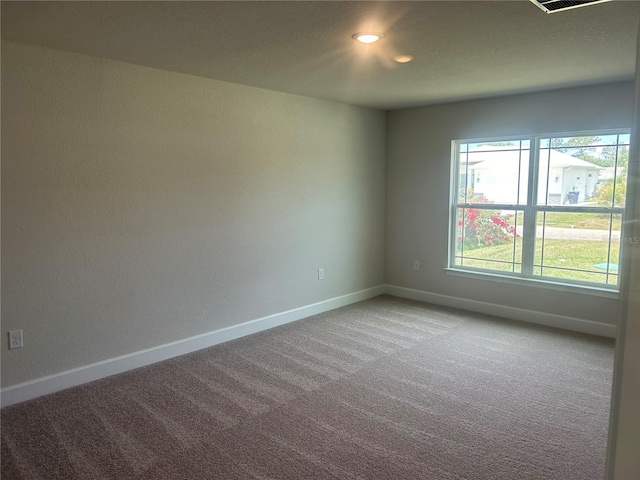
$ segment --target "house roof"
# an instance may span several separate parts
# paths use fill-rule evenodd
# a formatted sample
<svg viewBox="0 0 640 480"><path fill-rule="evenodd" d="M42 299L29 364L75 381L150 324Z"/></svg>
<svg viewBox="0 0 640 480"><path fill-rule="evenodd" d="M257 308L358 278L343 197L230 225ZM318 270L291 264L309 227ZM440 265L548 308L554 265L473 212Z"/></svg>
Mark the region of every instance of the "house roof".
<svg viewBox="0 0 640 480"><path fill-rule="evenodd" d="M487 169L507 171L517 171L519 166L520 151L508 146L501 147L491 146L481 146L469 151L469 168L474 170L481 169ZM544 149L541 153L540 161L542 166L546 166L548 160L550 168L558 168L577 167L598 170L602 170L605 168L589 162L553 149L550 150Z"/></svg>
<svg viewBox="0 0 640 480"><path fill-rule="evenodd" d="M68 1L18 2L1 1L2 40L53 48L267 89L383 109L391 109L562 88L634 80L637 21L640 5L638 1L609 2L549 15L528 1L94 1ZM382 32L386 36L376 44L364 45L352 40L352 34L364 31ZM408 64L395 63L392 58L403 53L416 57Z"/></svg>

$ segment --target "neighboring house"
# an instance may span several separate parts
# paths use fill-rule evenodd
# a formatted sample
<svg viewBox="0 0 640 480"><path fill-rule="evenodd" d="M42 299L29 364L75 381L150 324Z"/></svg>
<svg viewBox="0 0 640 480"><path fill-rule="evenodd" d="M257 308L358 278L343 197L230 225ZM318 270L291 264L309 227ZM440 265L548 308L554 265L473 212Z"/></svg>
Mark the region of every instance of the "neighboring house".
<svg viewBox="0 0 640 480"><path fill-rule="evenodd" d="M523 204L527 191L526 175L519 175L520 169L528 169L528 158L520 158L520 151L510 146L493 146L485 145L469 151L466 169L467 173L461 176L461 185L466 185L473 188L474 194L483 195L489 200L496 203L517 203L518 194ZM539 186L544 186L538 189L538 203L545 203L545 191L547 204L568 204L586 201L594 194L600 172L604 168L599 166L553 149L542 149L541 154L541 170L539 174Z"/></svg>
<svg viewBox="0 0 640 480"><path fill-rule="evenodd" d="M612 179L616 177L621 178L619 177L624 176L625 170L624 166L618 166L617 168L613 167L606 167L601 170L599 174L599 182Z"/></svg>

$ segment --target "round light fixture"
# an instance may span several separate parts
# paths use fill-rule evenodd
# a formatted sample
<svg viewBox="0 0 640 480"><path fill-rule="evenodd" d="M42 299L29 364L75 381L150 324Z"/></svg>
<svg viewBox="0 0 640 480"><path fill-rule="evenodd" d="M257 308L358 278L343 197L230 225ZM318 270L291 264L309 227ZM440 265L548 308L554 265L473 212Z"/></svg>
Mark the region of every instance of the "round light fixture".
<svg viewBox="0 0 640 480"><path fill-rule="evenodd" d="M399 55L395 57L394 56L393 60L399 63L407 63L413 60L414 58L413 56L409 55Z"/></svg>
<svg viewBox="0 0 640 480"><path fill-rule="evenodd" d="M362 43L368 44L373 43L383 38L384 34L380 33L366 32L356 33L351 37Z"/></svg>

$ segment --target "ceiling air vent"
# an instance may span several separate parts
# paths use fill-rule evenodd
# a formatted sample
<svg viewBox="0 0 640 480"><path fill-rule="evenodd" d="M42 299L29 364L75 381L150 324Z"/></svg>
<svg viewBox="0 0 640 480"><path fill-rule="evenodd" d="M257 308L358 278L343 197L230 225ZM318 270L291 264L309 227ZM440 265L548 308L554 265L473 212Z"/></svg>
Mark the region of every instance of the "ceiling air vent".
<svg viewBox="0 0 640 480"><path fill-rule="evenodd" d="M530 1L540 8L545 12L549 14L576 8L607 2L612 0L532 0Z"/></svg>

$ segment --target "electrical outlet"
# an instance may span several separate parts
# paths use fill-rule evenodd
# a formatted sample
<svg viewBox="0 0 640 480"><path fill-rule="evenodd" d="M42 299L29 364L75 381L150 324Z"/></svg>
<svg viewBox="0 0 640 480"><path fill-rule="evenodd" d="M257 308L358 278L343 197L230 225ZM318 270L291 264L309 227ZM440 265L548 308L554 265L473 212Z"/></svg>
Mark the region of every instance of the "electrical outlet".
<svg viewBox="0 0 640 480"><path fill-rule="evenodd" d="M324 270L325 269L321 268L319 269L318 270L318 280L323 280L324 278Z"/></svg>
<svg viewBox="0 0 640 480"><path fill-rule="evenodd" d="M419 271L420 267L420 264L418 260L414 260L413 267L414 271Z"/></svg>
<svg viewBox="0 0 640 480"><path fill-rule="evenodd" d="M23 348L23 331L21 330L15 330L13 331L9 331L9 349Z"/></svg>

